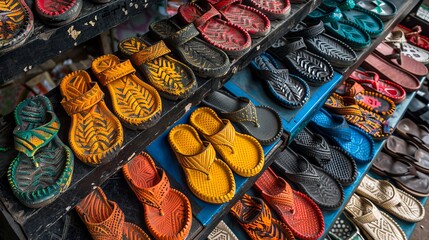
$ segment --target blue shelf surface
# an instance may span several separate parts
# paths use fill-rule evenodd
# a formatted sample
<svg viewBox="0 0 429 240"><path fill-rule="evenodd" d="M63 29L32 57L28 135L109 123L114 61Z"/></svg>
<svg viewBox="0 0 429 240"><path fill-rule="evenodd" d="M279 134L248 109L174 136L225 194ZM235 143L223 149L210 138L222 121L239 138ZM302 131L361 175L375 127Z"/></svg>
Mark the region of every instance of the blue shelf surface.
<svg viewBox="0 0 429 240"><path fill-rule="evenodd" d="M184 191L183 193L188 197L191 203L193 214L200 222L204 226L208 225L212 220L215 215L229 211L226 205L229 203L219 204L213 204L207 203L195 197L187 186L185 175L177 159L168 142L168 134L173 127L179 124L183 124L188 123L189 116L197 107L194 106L181 118L171 126L159 137L146 148L146 150L153 158L156 163L164 169L165 169L169 177L174 179L181 187ZM257 179L242 177L235 174L234 175L236 186L236 193L249 181ZM271 145L262 146L266 156L276 149L277 149L280 139ZM254 104L258 106L258 103Z"/></svg>
<svg viewBox="0 0 429 240"><path fill-rule="evenodd" d="M237 96L244 96L252 100L252 99L264 105L270 106L278 112L282 118L284 130L289 136L289 142L294 138L296 134L306 126L313 116L323 105L330 93L337 85L341 81L342 77L339 73L335 72L333 79L327 83L319 87L310 87L310 92L311 92L309 101L301 108L297 109L288 109L278 104L267 93L264 88L262 81L256 77L252 76L251 70L248 67L238 72L223 86L228 90Z"/></svg>

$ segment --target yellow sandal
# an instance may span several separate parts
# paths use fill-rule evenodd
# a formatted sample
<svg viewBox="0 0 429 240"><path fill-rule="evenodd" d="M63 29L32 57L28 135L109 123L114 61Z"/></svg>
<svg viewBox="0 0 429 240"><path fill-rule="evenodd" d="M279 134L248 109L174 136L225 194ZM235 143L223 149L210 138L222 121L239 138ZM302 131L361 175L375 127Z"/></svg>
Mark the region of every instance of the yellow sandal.
<svg viewBox="0 0 429 240"><path fill-rule="evenodd" d="M208 142L201 141L197 132L192 126L185 124L179 124L170 131L168 138L170 144L186 176L188 186L195 195L202 200L211 203L224 203L230 201L233 197L235 193L235 182L233 174L230 168L222 161L216 158L216 153L212 145Z"/></svg>
<svg viewBox="0 0 429 240"><path fill-rule="evenodd" d="M211 108L203 107L196 110L191 114L190 121L191 125L209 141L224 160L234 172L241 176L246 177L254 176L260 172L264 165L264 153L261 145L254 137L236 132L230 121L226 119L221 120Z"/></svg>
<svg viewBox="0 0 429 240"><path fill-rule="evenodd" d="M129 60L122 62L114 55L109 54L99 57L92 62L92 69L99 81L103 86L107 86L111 96L114 112L125 126L131 129L145 129L150 127L157 123L160 118L162 110L162 105L160 96L157 91L153 87L139 79L135 74L135 70Z"/></svg>

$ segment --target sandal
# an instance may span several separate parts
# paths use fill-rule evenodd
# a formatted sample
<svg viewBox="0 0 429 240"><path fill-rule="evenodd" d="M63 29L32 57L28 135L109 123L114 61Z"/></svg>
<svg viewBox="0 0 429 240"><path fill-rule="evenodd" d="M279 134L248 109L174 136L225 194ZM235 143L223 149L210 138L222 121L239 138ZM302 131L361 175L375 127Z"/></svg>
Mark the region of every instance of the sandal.
<svg viewBox="0 0 429 240"><path fill-rule="evenodd" d="M236 187L233 173L226 163L216 158L216 153L211 143L205 141L201 141L197 132L192 126L185 124L179 124L169 131L168 139L169 143L175 154L186 176L187 185L195 196L204 201L218 204L230 201L234 196Z"/></svg>
<svg viewBox="0 0 429 240"><path fill-rule="evenodd" d="M326 34L323 22L319 20L317 23L311 24L299 23L292 29L288 32L287 36L294 37L303 37L305 43L307 48L312 52L324 58L330 62L334 67L346 67L350 66L357 60L357 56L353 49L343 42L331 36Z"/></svg>
<svg viewBox="0 0 429 240"><path fill-rule="evenodd" d="M232 230L227 226L223 220L221 220L215 228L209 235L207 238L209 240L239 240Z"/></svg>
<svg viewBox="0 0 429 240"><path fill-rule="evenodd" d="M424 218L425 214L425 210L421 202L410 195L393 186L390 182L383 180L377 180L365 174L365 176L356 190L357 194L366 198L371 201L376 205L399 219L409 222L416 222L420 221Z"/></svg>
<svg viewBox="0 0 429 240"><path fill-rule="evenodd" d="M278 113L268 106L259 106L255 107L253 103L248 98L242 97L236 97L224 91L215 91L202 100L202 103L215 110L224 118L226 118L233 122L241 131L254 137L262 144L266 145L271 144L281 137L283 130L282 121Z"/></svg>
<svg viewBox="0 0 429 240"><path fill-rule="evenodd" d="M357 174L357 169L356 164L351 155L341 148L337 146L330 145L321 135L312 132L305 128L296 135L291 144L294 150L300 153L314 164L322 169L332 177L339 181L344 186L352 184L356 180Z"/></svg>
<svg viewBox="0 0 429 240"><path fill-rule="evenodd" d="M100 187L96 187L96 189L82 200L75 208L80 217L85 224L89 232L94 240L114 239L131 240L150 240L150 237L139 227L133 223L125 222L125 218L124 214L115 201L109 201Z"/></svg>
<svg viewBox="0 0 429 240"><path fill-rule="evenodd" d="M346 216L356 224L362 231L366 239L389 240L406 240L407 238L405 234L399 225L390 217L385 212L379 211L373 203L367 199L353 194L350 200L345 208L345 212Z"/></svg>
<svg viewBox="0 0 429 240"><path fill-rule="evenodd" d="M151 86L145 83L135 75L135 70L129 60L121 63L117 56L110 54L96 58L92 63L92 70L102 85L107 87L110 93L114 112L126 127L132 129L145 129L154 126L159 120L161 116L162 108L161 98L156 90Z"/></svg>
<svg viewBox="0 0 429 240"><path fill-rule="evenodd" d="M16 127L13 132L15 148L18 152L18 154L9 166L7 177L13 192L20 202L26 206L32 208L41 208L51 203L63 192L67 189L71 181L72 177L74 162L74 157L69 147L66 146L57 135L60 125L59 121L48 98L42 95L39 95L22 101L16 108L14 114L16 123Z"/></svg>
<svg viewBox="0 0 429 240"><path fill-rule="evenodd" d="M378 16L382 21L387 21L394 17L396 15L397 9L396 5L390 1L388 0L379 0L375 1L371 0L361 0L357 2L357 6L372 12Z"/></svg>
<svg viewBox="0 0 429 240"><path fill-rule="evenodd" d="M200 107L191 114L190 119L191 124L203 137L211 143L216 151L234 172L243 177L249 177L257 175L262 169L264 165L264 152L259 142L252 136L236 132L230 121L226 119L220 119L212 109L207 107Z"/></svg>
<svg viewBox="0 0 429 240"><path fill-rule="evenodd" d="M397 158L395 159L391 156L383 152L380 152L375 158L371 170L377 174L384 177L390 177L395 182L398 187L414 196L419 197L425 197L429 196L429 176L419 171L410 163L405 160L399 159Z"/></svg>
<svg viewBox="0 0 429 240"><path fill-rule="evenodd" d="M425 173L429 173L429 152L419 148L414 142L408 141L402 139L392 135L388 138L384 147L387 153L395 157L402 158L408 161L414 165L418 170Z"/></svg>
<svg viewBox="0 0 429 240"><path fill-rule="evenodd" d="M260 11L265 15L271 20L284 19L286 19L289 14L291 10L291 5L289 0L246 0L246 4Z"/></svg>
<svg viewBox="0 0 429 240"><path fill-rule="evenodd" d="M82 8L83 2L82 0L66 0L62 1L48 0L49 1L43 0L35 0L35 7L36 11L43 23L48 24L46 25L57 27L65 25L71 22L77 18Z"/></svg>
<svg viewBox="0 0 429 240"><path fill-rule="evenodd" d="M370 135L376 140L380 140L385 139L390 136L393 130L388 123L384 118L377 114L362 108L356 103L357 101L353 98L344 98L336 93L332 93L325 102L324 107L328 109L332 112L339 115L343 116L346 120L348 122L363 130ZM350 104L346 103L347 100Z"/></svg>
<svg viewBox="0 0 429 240"><path fill-rule="evenodd" d="M338 8L341 10L342 16L345 20L354 23L360 29L364 31L369 34L372 38L376 38L383 32L384 28L384 24L382 20L373 12L363 8L356 6L355 0L326 0L322 2L321 8L329 10L334 10Z"/></svg>
<svg viewBox="0 0 429 240"><path fill-rule="evenodd" d="M281 69L281 67L277 60L267 53L263 53L251 62L251 67L256 73L259 79L261 79L271 95L278 103L287 108L294 109L302 107L309 99L310 95L310 89L308 85L304 80L297 76L290 74L288 69Z"/></svg>
<svg viewBox="0 0 429 240"><path fill-rule="evenodd" d="M329 11L318 7L307 16L307 20L310 22L317 22L321 20L324 22L325 28L327 33L337 39L342 41L346 43L355 50L360 50L365 48L369 46L371 42L371 38L366 31L362 30L356 23L349 21L345 19L343 14L339 8Z"/></svg>
<svg viewBox="0 0 429 240"><path fill-rule="evenodd" d="M269 19L263 13L256 9L252 7L245 5L241 4L241 0L207 0L208 4L209 3L215 8L230 22L240 27L246 31L251 35L256 37L267 35L271 28L271 24Z"/></svg>
<svg viewBox="0 0 429 240"><path fill-rule="evenodd" d="M316 203L315 203L306 195L300 192L293 190L289 184L282 178L276 175L272 169L268 168L256 181L254 186L262 196L265 202L271 206L282 220L297 238L305 240L316 240L324 233L324 221L322 213Z"/></svg>
<svg viewBox="0 0 429 240"><path fill-rule="evenodd" d="M343 117L336 115L332 115L324 109L322 108L314 115L310 122L311 127L328 139L335 143L341 147L353 157L357 162L362 163L366 163L372 160L374 153L374 141L367 133L360 129L356 127L349 125Z"/></svg>
<svg viewBox="0 0 429 240"><path fill-rule="evenodd" d="M370 71L366 71L354 70L348 78L355 81L361 85L364 89L375 91L388 97L393 100L394 103L397 104L403 101L406 97L406 93L404 89L399 85L393 82L386 80L380 79L378 73Z"/></svg>
<svg viewBox="0 0 429 240"><path fill-rule="evenodd" d="M134 66L137 66L140 71L146 78L150 84L156 88L162 97L172 100L183 99L188 97L194 93L197 88L197 83L194 74L191 69L184 64L167 55L171 52L162 40L152 45L143 39L132 37L119 42L119 50L130 59Z"/></svg>
<svg viewBox="0 0 429 240"><path fill-rule="evenodd" d="M420 148L425 150L429 152L429 129L424 125L418 125L408 118L403 118L398 124L396 128L396 132L402 137L411 141L418 145Z"/></svg>
<svg viewBox="0 0 429 240"><path fill-rule="evenodd" d="M335 92L344 97L344 99L349 98L353 98L357 104L362 108L372 112L381 116L384 118L389 118L394 113L396 109L396 105L391 99L384 95L380 93L372 91L365 90L363 86L353 80L349 79L342 82Z"/></svg>
<svg viewBox="0 0 429 240"><path fill-rule="evenodd" d="M230 210L230 213L237 219L239 224L241 225L252 240L272 239L281 240L294 240L295 238L293 234L289 228L283 223L276 219L272 218L271 212L269 208L262 199L254 197L244 194L243 198L238 201Z"/></svg>
<svg viewBox="0 0 429 240"><path fill-rule="evenodd" d="M384 42L388 44L392 47L398 49L399 49L400 53L405 55L425 65L429 63L429 52L425 50L407 43L407 40L404 33L400 30L396 30L398 31L393 31L388 34L385 38Z"/></svg>
<svg viewBox="0 0 429 240"><path fill-rule="evenodd" d="M361 235L357 226L352 222L342 213L336 220L328 234L328 240L365 240Z"/></svg>
<svg viewBox="0 0 429 240"><path fill-rule="evenodd" d="M302 37L297 38L287 38L289 39L282 38L276 41L268 50L269 53L281 60L292 73L306 80L309 85L314 86L319 86L331 80L334 72L332 66L328 61L321 57L306 50L305 51L306 46Z"/></svg>
<svg viewBox="0 0 429 240"><path fill-rule="evenodd" d="M195 3L187 3L180 6L178 13L183 21L187 23L194 23L195 27L199 30L203 39L214 46L224 51L229 55L234 58L238 57L245 53L251 47L251 39L249 34L242 28L224 19L219 11L209 4L204 4L205 10L201 6Z"/></svg>
<svg viewBox="0 0 429 240"><path fill-rule="evenodd" d="M411 29L408 28L402 25L398 24L394 29L393 31L400 30L404 32L407 39L409 43L413 45L423 49L427 51L429 51L429 38L421 34L422 30L421 26L416 26Z"/></svg>
<svg viewBox="0 0 429 240"><path fill-rule="evenodd" d="M175 54L177 56L179 56L183 63L192 69L196 75L205 78L224 76L228 71L230 67L230 62L226 53L198 38L199 33L193 24L190 24L182 28L181 28L172 21L168 19L164 19L157 22L153 22L150 26L151 31L158 35Z"/></svg>
<svg viewBox="0 0 429 240"><path fill-rule="evenodd" d="M0 14L2 17L2 23L0 26L0 53L4 53L12 50L17 48L25 43L29 38L32 34L34 30L34 19L33 14L25 0L11 0L9 1L2 1L2 9L0 10Z"/></svg>
<svg viewBox="0 0 429 240"><path fill-rule="evenodd" d="M152 235L159 239L165 240L176 239L185 239L190 230L192 222L192 212L190 203L187 197L179 191L170 187L169 179L164 170L156 167L154 162L149 154L143 152L136 156L128 163L123 166L123 174L128 184L144 207L144 217L146 225Z"/></svg>
<svg viewBox="0 0 429 240"><path fill-rule="evenodd" d="M69 144L76 157L86 164L94 166L106 163L112 159L118 154L123 142L123 130L120 122L107 107L103 99L104 95L97 83L92 81L88 73L84 71L76 71L67 75L61 80L60 87L61 94L63 97L61 103L67 113L71 118L71 123L69 133Z"/></svg>
<svg viewBox="0 0 429 240"><path fill-rule="evenodd" d="M302 156L297 154L289 149L277 154L276 159L273 166L289 180L295 183L299 190L309 196L321 208L327 210L333 210L339 208L343 202L344 198L344 192L340 183L321 169L310 164L307 159Z"/></svg>

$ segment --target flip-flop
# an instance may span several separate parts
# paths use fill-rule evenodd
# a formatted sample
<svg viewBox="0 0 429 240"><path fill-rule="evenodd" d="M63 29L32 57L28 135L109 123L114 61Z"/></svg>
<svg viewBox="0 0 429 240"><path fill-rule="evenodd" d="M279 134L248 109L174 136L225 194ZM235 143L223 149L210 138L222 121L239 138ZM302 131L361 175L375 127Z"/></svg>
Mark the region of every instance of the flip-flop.
<svg viewBox="0 0 429 240"><path fill-rule="evenodd" d="M326 10L319 7L310 13L307 17L307 21L317 21L321 20L325 23L325 28L328 34L346 43L355 50L360 50L366 48L371 43L371 38L368 33L363 30L355 23L344 19L342 12L339 8L332 10Z"/></svg>
<svg viewBox="0 0 429 240"><path fill-rule="evenodd" d="M357 2L357 6L370 11L377 15L381 20L385 21L389 20L395 16L397 11L397 8L395 4L388 0L375 0L377 1L371 0L361 0Z"/></svg>
<svg viewBox="0 0 429 240"><path fill-rule="evenodd" d="M194 74L190 68L181 62L168 55L171 52L162 40L152 45L142 38L131 37L124 40L119 43L119 48L122 54L126 55L131 61L143 74L151 85L156 88L161 96L173 100L182 99L186 98L194 93L197 87L197 83Z"/></svg>
<svg viewBox="0 0 429 240"><path fill-rule="evenodd" d="M429 38L423 35L421 26L418 25L413 27L414 28L410 29L402 25L398 24L394 29L394 31L396 30L400 30L404 32L407 39L409 43L413 44L413 45L426 50L429 51Z"/></svg>
<svg viewBox="0 0 429 240"><path fill-rule="evenodd" d="M303 38L307 48L312 52L324 58L330 62L334 67L347 67L353 64L357 60L357 56L353 49L345 43L325 33L324 23L320 20L314 24L310 23L306 24L302 22L298 23L295 27L288 32L287 36L294 37L301 37Z"/></svg>
<svg viewBox="0 0 429 240"><path fill-rule="evenodd" d="M223 220L221 220L215 228L209 235L207 238L209 240L239 240L232 230L227 226Z"/></svg>
<svg viewBox="0 0 429 240"><path fill-rule="evenodd" d="M216 158L216 154L215 150L210 142L204 142L200 139L197 131L192 126L185 124L179 124L169 131L168 139L169 143L175 154L185 174L188 187L197 197L206 202L219 204L230 201L234 196L236 187L233 173L226 163Z"/></svg>
<svg viewBox="0 0 429 240"><path fill-rule="evenodd" d="M183 21L187 23L194 23L195 27L199 30L203 39L214 46L224 51L233 58L240 56L250 48L251 44L251 36L242 28L224 19L219 11L209 4L204 4L203 7L195 3L187 3L180 6L178 13Z"/></svg>
<svg viewBox="0 0 429 240"><path fill-rule="evenodd" d="M190 230L192 222L192 212L190 203L187 197L179 191L170 187L169 179L164 170L156 167L152 157L148 154L143 152L136 156L128 163L123 166L123 174L128 184L144 207L144 216L145 222L151 234L158 239L165 240L177 239L178 240L185 239Z"/></svg>
<svg viewBox="0 0 429 240"><path fill-rule="evenodd" d="M388 118L394 113L396 109L396 105L391 99L384 95L380 93L373 91L369 90L365 90L365 88L358 83L351 79L347 79L340 84L337 88L335 92L341 95L345 98L347 97L354 98L356 104L362 108L372 112L381 116L384 118Z"/></svg>
<svg viewBox="0 0 429 240"><path fill-rule="evenodd" d="M387 138L393 131L388 122L382 117L378 114L374 113L359 106L354 98L343 97L336 93L332 93L325 102L324 107L333 113L338 114L344 117L347 122L363 130L377 140L382 140Z"/></svg>
<svg viewBox="0 0 429 240"><path fill-rule="evenodd" d="M150 240L150 237L139 227L133 223L125 222L125 218L124 214L116 202L109 201L101 188L97 187L94 191L84 198L75 208L78 214L86 226L89 232L94 239L111 239L134 240Z"/></svg>
<svg viewBox="0 0 429 240"><path fill-rule="evenodd" d="M374 204L393 215L399 219L409 222L416 222L420 221L424 218L425 214L425 210L421 202L410 195L395 187L389 182L385 180L377 180L365 174L365 176L356 190L357 194L366 198L374 203Z"/></svg>
<svg viewBox="0 0 429 240"><path fill-rule="evenodd" d="M291 147L296 151L300 153L317 166L323 169L324 171L337 180L344 186L349 185L355 181L357 176L357 169L356 164L352 156L340 147L328 144L328 143L321 135L311 132L309 129L305 128L296 135L291 144Z"/></svg>
<svg viewBox="0 0 429 240"><path fill-rule="evenodd" d="M95 74L99 82L108 89L112 100L113 109L116 115L127 128L134 129L145 129L151 127L157 123L161 117L162 107L161 99L156 89L144 82L135 75L136 71L129 60L122 62L121 63L119 58L112 54L108 54L97 58L92 62L92 70Z"/></svg>
<svg viewBox="0 0 429 240"><path fill-rule="evenodd" d="M252 240L272 239L285 240L294 240L295 238L292 232L285 224L278 220L273 218L270 209L262 199L254 197L244 194L243 198L238 201L230 210L230 213L237 219L239 224L241 225Z"/></svg>
<svg viewBox="0 0 429 240"><path fill-rule="evenodd" d="M215 91L202 100L204 104L210 107L219 113L221 117L226 118L233 122L241 131L254 137L262 144L271 144L278 139L279 139L282 134L283 130L281 118L277 112L268 106L255 106L248 98L242 97L236 97L224 91Z"/></svg>
<svg viewBox="0 0 429 240"><path fill-rule="evenodd" d="M228 21L242 28L246 31L251 35L257 37L267 35L271 28L271 24L269 19L263 13L256 9L252 7L245 5L241 4L241 0L207 0L207 2L217 9Z"/></svg>
<svg viewBox="0 0 429 240"><path fill-rule="evenodd" d="M278 103L287 108L295 109L301 107L309 100L310 94L310 89L308 85L304 80L297 76L290 74L288 69L281 69L281 67L277 60L267 53L263 53L254 59L250 64L258 77L260 79L264 82L265 87Z"/></svg>
<svg viewBox="0 0 429 240"><path fill-rule="evenodd" d="M97 83L92 81L88 73L84 71L75 71L65 76L60 83L60 90L63 97L61 103L67 113L71 118L71 123L69 133L69 144L75 155L84 163L93 166L103 164L108 162L119 153L120 148L123 142L123 130L120 122L107 107L103 99L104 95Z"/></svg>
<svg viewBox="0 0 429 240"><path fill-rule="evenodd" d="M357 162L361 163L365 163L372 160L374 153L374 141L367 133L360 129L356 127L349 125L343 117L336 115L332 115L324 109L322 108L314 115L310 122L311 127L316 130L326 138L332 141L341 147L353 157Z"/></svg>
<svg viewBox="0 0 429 240"><path fill-rule="evenodd" d="M372 202L365 198L358 196L354 193L345 208L345 212L346 216L356 224L362 231L366 239L377 240L406 240L407 238L405 234L399 225L390 217L385 213L377 209L377 208Z"/></svg>
<svg viewBox="0 0 429 240"><path fill-rule="evenodd" d="M213 109L206 107L201 107L194 111L191 115L189 120L191 124L205 139L211 143L216 151L234 172L241 176L246 177L254 176L260 172L264 165L264 152L259 142L253 137L249 135L236 132L231 122L226 119L220 119Z"/></svg>
<svg viewBox="0 0 429 240"><path fill-rule="evenodd" d="M321 8L331 10L335 10L337 7L341 10L343 17L347 21L355 23L357 27L366 32L373 38L377 37L383 32L384 28L384 24L382 20L373 12L363 8L356 6L355 0L326 0L322 2Z"/></svg>
<svg viewBox="0 0 429 240"><path fill-rule="evenodd" d="M305 50L306 46L302 37L298 37L296 38L282 38L276 41L268 50L269 53L281 60L292 73L306 80L309 85L316 86L322 85L332 79L334 71L330 63L325 59L317 55Z"/></svg>
<svg viewBox="0 0 429 240"><path fill-rule="evenodd" d="M401 86L396 83L386 80L380 79L379 75L375 72L369 71L365 71L355 70L350 74L349 78L359 83L363 87L368 90L372 90L380 93L392 99L395 104L402 102L406 96L406 92Z"/></svg>
<svg viewBox="0 0 429 240"><path fill-rule="evenodd" d="M195 74L201 77L219 77L225 75L228 71L230 67L230 62L226 53L214 46L198 38L199 32L192 23L182 28L169 19L164 19L150 24L151 31L153 32L166 43L169 48L189 67L193 70Z"/></svg>
<svg viewBox="0 0 429 240"><path fill-rule="evenodd" d="M411 119L407 118L403 118L398 124L396 128L396 132L402 137L411 141L418 145L421 148L429 152L429 128L424 125L414 123Z"/></svg>
<svg viewBox="0 0 429 240"><path fill-rule="evenodd" d="M296 184L300 191L308 195L321 209L332 210L339 208L344 199L344 192L340 183L321 169L309 163L307 159L302 156L297 154L289 149L287 149L282 152L280 152L276 155L276 159L273 165L284 177Z"/></svg>
<svg viewBox="0 0 429 240"><path fill-rule="evenodd" d="M429 176L419 171L410 163L405 160L397 158L394 159L393 157L383 152L380 152L375 158L371 170L377 174L384 177L389 177L394 180L398 187L414 196L421 197L425 197L429 196Z"/></svg>
<svg viewBox="0 0 429 240"><path fill-rule="evenodd" d="M427 75L428 71L427 67L423 64L413 59L402 54L400 49L394 48L388 45L387 43L382 42L375 48L374 53L388 61L401 69L401 70L414 75L418 77L423 77Z"/></svg>
<svg viewBox="0 0 429 240"><path fill-rule="evenodd" d="M2 9L0 10L0 14L5 21L0 25L0 53L4 53L12 50L24 44L32 34L34 30L34 19L33 14L26 2L23 0L11 0L2 2Z"/></svg>
<svg viewBox="0 0 429 240"><path fill-rule="evenodd" d="M282 178L276 175L272 169L268 168L256 181L254 186L262 196L262 197L267 204L271 206L282 220L297 238L305 240L316 240L324 233L324 221L322 213L316 203L311 200L308 196L300 192L293 190L289 184Z"/></svg>
<svg viewBox="0 0 429 240"><path fill-rule="evenodd" d="M246 4L255 8L260 11L267 16L270 20L285 19L289 14L291 10L291 5L289 0L245 0Z"/></svg>
<svg viewBox="0 0 429 240"><path fill-rule="evenodd" d="M400 50L400 53L405 55L425 65L429 63L429 53L428 51L410 44L411 43L408 43L406 38L404 32L400 30L396 30L389 33L385 38L384 42L388 44L392 47Z"/></svg>
<svg viewBox="0 0 429 240"><path fill-rule="evenodd" d="M66 146L57 135L60 125L59 119L53 111L53 108L48 98L42 95L39 95L22 101L16 108L14 114L16 126L13 132L14 144L18 154L9 166L7 175L8 181L11 186L13 193L21 203L28 207L35 208L43 207L51 203L63 192L67 189L71 181L72 177L74 162L74 157L69 147Z"/></svg>
<svg viewBox="0 0 429 240"><path fill-rule="evenodd" d="M421 149L414 143L392 135L388 138L384 147L387 153L391 155L396 157L405 159L411 163L420 171L425 173L429 173L429 151Z"/></svg>
<svg viewBox="0 0 429 240"><path fill-rule="evenodd" d="M326 240L346 240L344 239L351 240L365 240L361 235L357 226L352 222L342 213L336 220L332 225L331 229L328 234L328 239Z"/></svg>
<svg viewBox="0 0 429 240"><path fill-rule="evenodd" d="M62 26L67 24L77 18L82 8L83 2L82 0L65 0L61 1L49 0L35 0L35 8L38 15L42 22L48 25L56 27Z"/></svg>

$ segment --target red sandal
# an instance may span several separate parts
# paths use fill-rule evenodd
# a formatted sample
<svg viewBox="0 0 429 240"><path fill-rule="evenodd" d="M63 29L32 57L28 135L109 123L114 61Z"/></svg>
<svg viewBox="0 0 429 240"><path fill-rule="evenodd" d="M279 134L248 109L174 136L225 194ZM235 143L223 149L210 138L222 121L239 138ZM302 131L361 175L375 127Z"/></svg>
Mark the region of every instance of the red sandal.
<svg viewBox="0 0 429 240"><path fill-rule="evenodd" d="M408 42L411 44L426 50L429 51L429 38L423 35L421 35L422 30L421 26L418 25L410 29L406 27L401 25L397 25L394 30L399 30L403 31Z"/></svg>

